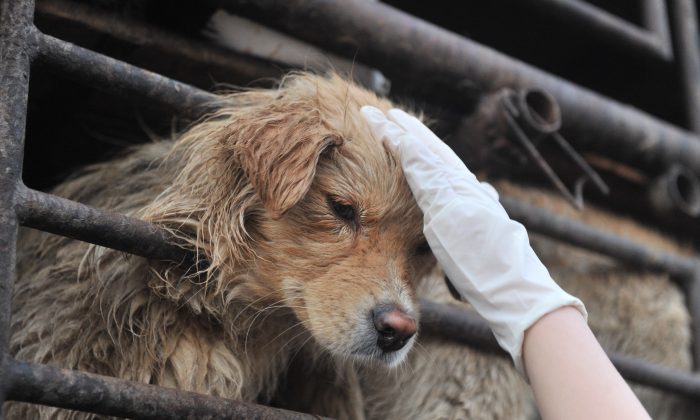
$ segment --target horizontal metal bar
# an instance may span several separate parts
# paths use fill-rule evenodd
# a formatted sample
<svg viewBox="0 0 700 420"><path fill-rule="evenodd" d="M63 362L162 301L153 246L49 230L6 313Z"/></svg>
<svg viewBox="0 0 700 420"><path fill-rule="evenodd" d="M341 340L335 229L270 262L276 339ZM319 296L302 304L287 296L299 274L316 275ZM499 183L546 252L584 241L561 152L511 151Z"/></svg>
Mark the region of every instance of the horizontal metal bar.
<svg viewBox="0 0 700 420"><path fill-rule="evenodd" d="M688 257L684 257L658 250L638 242L604 231L583 223L556 214L530 204L502 196L500 200L510 217L525 225L527 229L587 250L610 256L640 269L647 269L662 270L683 281L693 276L696 270L700 265L696 259Z"/></svg>
<svg viewBox="0 0 700 420"><path fill-rule="evenodd" d="M7 396L10 400L35 403L63 408L90 412L103 415L143 419L317 419L321 417L306 414L190 392L144 384L136 382L42 365L19 362L11 362L9 368L11 388Z"/></svg>
<svg viewBox="0 0 700 420"><path fill-rule="evenodd" d="M153 47L161 51L181 57L182 59L209 65L228 70L231 74L237 76L233 79L246 82L268 77L277 78L281 76L283 72L279 65L250 56L238 54L228 49L205 42L187 38L135 20L130 20L113 13L109 13L93 7L71 1L55 0L39 0L36 9L37 14L63 20L97 32L105 33L116 38L135 45Z"/></svg>
<svg viewBox="0 0 700 420"><path fill-rule="evenodd" d="M121 216L114 220L110 219L113 215L78 205L67 200L40 196L42 193L27 190L20 194L26 198L18 210L24 224L107 246L151 258L176 260L183 257L180 250L158 251L157 243L166 239L155 234L141 221L136 222L140 227L132 231L128 229L134 219ZM513 217L524 219L524 224L534 230L594 251L606 253L628 262L632 262L648 268L665 269L677 275L687 275L693 266L692 260L656 252L634 242L623 240L595 230L584 224L566 223L567 219L539 211L534 208L522 208L505 200L506 206ZM147 97L178 109L192 105L186 98L206 98L201 102L216 108L214 96L189 86L183 85L157 75L140 73L145 71L41 34L42 53L54 43L66 47L66 51L52 62L62 67L64 61L69 60L77 47L79 65L67 65L62 68L73 73L77 76L83 74L90 62L97 62L110 67L125 86L125 90L111 89L116 94L147 92ZM623 369L632 369L622 373L646 384L695 396L695 380L663 368L657 368L644 362L629 364L625 358L622 363ZM478 336L483 333L485 326L476 324L471 330L460 317L452 318L447 317L440 328L452 332L452 336ZM87 223L73 222L82 218L92 218L107 231L89 228ZM107 236L113 224L127 228L113 237ZM109 83L109 77L93 76L89 78L90 83ZM75 215L75 219L62 220L59 216L64 211ZM118 75L123 69L134 78L125 78ZM432 316L427 312L425 316L428 321ZM533 216L527 212L535 212Z"/></svg>
<svg viewBox="0 0 700 420"><path fill-rule="evenodd" d="M512 217L522 222L530 229L581 247L617 258L641 267L664 270L678 277L686 277L692 274L695 267L695 260L688 258L680 257L658 251L632 241L594 229L587 225L564 218L538 208L504 198L502 201ZM127 73L140 76L127 79L124 83L132 83L126 92L153 92L168 88L179 83L158 75L143 77L139 73L145 71L116 60L73 46L81 50L81 54L90 56L92 61L102 62L107 61L119 69L126 68ZM151 96L155 101L169 103L178 108L188 106L188 97L205 97L209 108L217 107L216 96L184 84L185 88L177 88L170 94ZM82 67L70 67L69 70L79 75L83 71ZM124 91L117 91L116 94L124 94ZM70 59L70 53L68 53L66 59ZM100 83L100 79L92 82Z"/></svg>
<svg viewBox="0 0 700 420"><path fill-rule="evenodd" d="M20 223L25 226L112 248L152 259L192 263L192 257L189 251L175 245L175 240L163 229L142 220L93 208L76 202L20 186L17 195L17 206ZM512 218L524 224L528 230L598 253L610 256L639 268L665 271L682 280L693 277L697 266L696 260L667 253L595 228L591 226L550 212L535 206L502 196L500 200Z"/></svg>
<svg viewBox="0 0 700 420"><path fill-rule="evenodd" d="M650 30L643 29L587 2L578 0L525 0L529 7L571 26L574 31L578 30L585 31L586 36L595 37L609 43L641 55L653 57L661 60L670 62L673 58L672 50L668 39L663 38L663 34L658 34Z"/></svg>
<svg viewBox="0 0 700 420"><path fill-rule="evenodd" d="M421 300L421 327L423 331L449 339L468 344L487 351L507 357L506 353L500 348L485 320L475 313L449 306L428 301ZM700 398L700 376L696 376L691 373L668 368L639 359L615 353L608 353L609 358L623 377L632 382L683 395L692 398Z"/></svg>
<svg viewBox="0 0 700 420"><path fill-rule="evenodd" d="M189 251L175 245L175 241L167 231L155 225L135 218L100 210L69 200L49 194L33 190L22 185L17 188L17 212L21 225L80 240L156 260L165 260L188 264L192 263L193 257Z"/></svg>
<svg viewBox="0 0 700 420"><path fill-rule="evenodd" d="M441 91L446 95L454 95L457 86L468 85L483 92L491 92L504 87L544 89L556 98L563 111L563 128L569 139L579 149L596 150L616 159L653 170L660 170L674 163L682 163L700 174L700 138L639 110L607 98L432 24L382 3L362 0L347 0L342 2L327 0L216 0L217 5L265 18L266 22L292 35L348 57L355 56L362 61L378 68L392 79L411 81L433 91Z"/></svg>
<svg viewBox="0 0 700 420"><path fill-rule="evenodd" d="M180 114L195 118L220 107L220 99L215 95L205 91L146 70L125 63L41 33L36 29L35 34L39 54L38 60L59 70L80 83L89 84L100 90L124 97L133 98L143 98L157 102Z"/></svg>

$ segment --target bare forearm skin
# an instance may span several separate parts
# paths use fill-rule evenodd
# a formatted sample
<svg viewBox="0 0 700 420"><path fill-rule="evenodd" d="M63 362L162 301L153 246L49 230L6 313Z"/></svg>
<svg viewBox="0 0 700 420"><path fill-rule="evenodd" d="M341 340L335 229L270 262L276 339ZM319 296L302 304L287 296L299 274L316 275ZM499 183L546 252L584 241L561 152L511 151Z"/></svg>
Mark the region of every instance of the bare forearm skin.
<svg viewBox="0 0 700 420"><path fill-rule="evenodd" d="M563 307L545 315L526 331L523 347L524 364L543 420L556 419L649 419L650 417L630 388L614 367L589 328L579 311L571 307Z"/></svg>

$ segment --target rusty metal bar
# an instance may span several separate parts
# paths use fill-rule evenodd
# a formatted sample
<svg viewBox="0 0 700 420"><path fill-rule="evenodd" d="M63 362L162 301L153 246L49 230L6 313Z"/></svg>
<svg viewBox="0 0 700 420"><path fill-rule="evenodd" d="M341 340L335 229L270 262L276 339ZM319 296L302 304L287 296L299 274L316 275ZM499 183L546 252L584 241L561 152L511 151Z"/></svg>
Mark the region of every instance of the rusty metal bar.
<svg viewBox="0 0 700 420"><path fill-rule="evenodd" d="M197 40L191 39L133 20L129 20L84 4L61 0L39 0L36 6L36 14L67 21L93 31L107 34L121 40L135 45L153 47L165 52L182 57L182 59L226 69L243 81L250 81L266 77L277 78L283 74L283 70L278 65L250 56L238 54L228 49Z"/></svg>
<svg viewBox="0 0 700 420"><path fill-rule="evenodd" d="M146 257L150 259L173 261L180 263L191 263L193 257L190 252L176 245L173 237L165 230L155 225L138 219L100 210L66 199L20 186L17 190L17 211L21 225L68 237Z"/></svg>
<svg viewBox="0 0 700 420"><path fill-rule="evenodd" d="M444 338L472 345L488 352L508 357L507 353L500 348L485 320L476 313L467 311L450 306L422 300L421 305L421 323L423 331L440 336ZM677 393L692 398L700 398L700 377L696 376L691 373L668 368L639 359L615 353L607 353L610 359L624 378L635 383L654 387L665 391Z"/></svg>
<svg viewBox="0 0 700 420"><path fill-rule="evenodd" d="M0 169L0 364L0 420L2 419L2 403L5 399L8 389L7 371L10 367L9 351L11 304L15 272L16 244L18 222L14 207L15 197L15 188L21 177L28 92L32 48L29 38L33 16L34 4L32 0L0 0Z"/></svg>
<svg viewBox="0 0 700 420"><path fill-rule="evenodd" d="M213 108L217 106L215 96L191 87L151 73L41 34L37 34L42 54L49 56L49 62L57 65L64 70L79 75L92 72L91 64L96 63L106 69L109 76L90 74L89 83L110 83L114 77L125 87L121 89L109 88L111 92L118 94L137 94L167 105L177 110L181 108L201 104ZM588 249L609 254L642 267L657 269L665 269L678 276L687 275L692 270L693 260L657 252L632 241L614 237L577 222L563 223L564 218L557 218L548 226L553 215L528 207L523 210L536 212L534 216L517 214L522 208L506 200L505 205L515 218L526 218L525 224L535 230ZM642 364L638 366L634 364L630 369L640 368L642 373L637 372L627 373L628 376L640 377L653 385L657 382L665 389L674 390L687 394L691 393L686 377L677 375ZM20 213L25 217L30 214L36 219L31 223L44 224L41 228L72 231L74 236L78 237L78 232L84 227L68 224L60 228L50 227L51 223L47 218L55 216L54 212L59 210L64 206L71 211L81 212L86 210L60 200L57 205L35 203L37 213ZM102 241L101 237L104 233L97 230L83 237ZM137 250L140 254L149 257L151 248ZM51 53L50 49L57 46L64 48L63 52ZM138 240L138 232L143 230L138 229L129 233L135 235L131 238ZM95 213L90 216L99 220L104 214ZM457 317L454 321L459 328L464 328ZM72 57L72 51L77 51L78 57ZM131 219L120 219L120 224ZM130 77L118 74L122 71ZM643 372L651 372L648 378ZM65 63L73 59L76 63ZM118 246L119 238L113 245ZM152 235L147 241L157 237Z"/></svg>
<svg viewBox="0 0 700 420"><path fill-rule="evenodd" d="M528 230L539 233L594 252L610 256L630 264L639 269L648 269L659 270L668 272L677 279L683 281L693 276L698 266L696 260L692 258L679 256L658 250L639 243L592 227L583 223L572 220L529 204L505 197L501 197L500 201L511 217L526 226Z"/></svg>
<svg viewBox="0 0 700 420"><path fill-rule="evenodd" d="M667 47L669 55L675 58L675 53L673 50L669 25L669 14L665 0L642 0L642 26L656 35L659 39Z"/></svg>
<svg viewBox="0 0 700 420"><path fill-rule="evenodd" d="M695 371L700 371L700 270L697 270L694 276L687 281L685 289L686 302L691 319L691 334L692 340L691 353L693 361L693 367Z"/></svg>
<svg viewBox="0 0 700 420"><path fill-rule="evenodd" d="M667 271L675 276L684 277L692 275L694 268L694 260L656 251L634 242L594 229L587 225L552 214L536 207L504 198L503 203L511 216L525 224L528 228L569 243L597 252L606 254L641 267ZM63 69L79 75L90 62L97 61L108 67L108 73L116 73L119 69L126 68L127 73L134 76L130 78L124 78L123 82L128 85L128 89L114 91L114 93L122 95L141 89L145 92L159 92L170 86L178 86L179 89L169 93L160 93L156 95L148 95L149 98L178 108L185 108L192 102L191 98L205 98L206 104L211 108L217 107L216 96L190 86L153 74L142 75L141 72L149 73L127 64L75 46L59 41L64 44L68 44L70 48L78 48L81 54L90 58L84 65L71 66Z"/></svg>
<svg viewBox="0 0 700 420"><path fill-rule="evenodd" d="M617 102L512 58L382 3L353 0L339 2L328 0L261 0L253 2L245 0L216 0L221 6L262 17L268 22L295 36L346 56L356 56L362 61L378 68L391 78L409 80L448 95L453 94L455 87L466 83L483 92L490 92L504 87L544 89L556 98L563 111L563 128L578 150L596 150L621 161L659 171L673 163L682 163L700 174L700 138L690 133L634 108Z"/></svg>
<svg viewBox="0 0 700 420"><path fill-rule="evenodd" d="M38 61L52 66L81 83L89 84L100 90L121 96L128 96L152 100L165 106L170 110L194 118L220 107L220 101L216 95L160 75L125 63L36 31L34 35L39 49Z"/></svg>
<svg viewBox="0 0 700 420"><path fill-rule="evenodd" d="M158 228L140 220L99 211L67 200L28 190L19 194L23 201L19 205L19 212L25 226L29 220L34 227L131 252L148 258L173 259L167 252L177 253L183 250L165 241L165 234L158 235ZM577 245L596 252L607 253L641 267L675 270L680 275L689 275L686 271L694 268L692 260L661 253L630 241L550 213L529 205L503 198L504 204L513 218L524 215L527 220L522 220L531 230L552 236L557 239L571 241L569 235L582 239ZM422 322L426 331L454 338L493 352L501 352L487 325L474 316L470 317L458 309L423 300ZM687 373L673 371L640 361L636 361L619 355L611 355L612 360L625 377L640 383L694 396L700 396L700 388L693 388L700 379L690 377ZM693 304L700 289L691 289L688 293L690 312L695 313ZM694 322L692 331L700 336L700 328ZM128 243L145 245L124 245ZM163 249L158 249L160 241ZM551 222L554 228L548 227Z"/></svg>
<svg viewBox="0 0 700 420"><path fill-rule="evenodd" d="M643 29L596 6L580 0L526 0L528 6L559 21L571 25L574 30L585 31L587 36L596 37L608 43L614 44L618 47L646 57L650 57L669 62L673 59L673 52L668 37L664 37L663 27L659 27L656 21L649 22L650 27ZM661 9L656 8L655 12L666 12L662 2ZM658 0L651 0L658 4ZM660 18L665 17L665 13L664 14Z"/></svg>
<svg viewBox="0 0 700 420"><path fill-rule="evenodd" d="M695 132L700 132L700 33L698 29L698 16L695 1L691 0L673 0L669 3L674 26L674 37L677 58L682 86L682 95L685 103L686 119L689 128Z"/></svg>
<svg viewBox="0 0 700 420"><path fill-rule="evenodd" d="M63 408L84 411L103 415L144 419L261 419L317 419L321 417L200 394L175 389L159 387L110 377L40 365L13 361L9 365L9 380L12 386L8 394L9 400L37 403Z"/></svg>

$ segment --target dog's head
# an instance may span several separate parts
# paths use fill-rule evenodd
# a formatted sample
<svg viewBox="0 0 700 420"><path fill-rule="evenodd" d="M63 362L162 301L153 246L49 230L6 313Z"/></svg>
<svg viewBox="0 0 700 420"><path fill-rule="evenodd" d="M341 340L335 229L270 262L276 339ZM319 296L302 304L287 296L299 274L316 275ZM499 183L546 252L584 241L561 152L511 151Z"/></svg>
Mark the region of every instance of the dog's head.
<svg viewBox="0 0 700 420"><path fill-rule="evenodd" d="M334 354L368 360L379 360L391 365L401 362L413 343L419 319L413 283L432 265L432 256L422 234L422 216L405 180L398 162L372 134L359 109L365 104L388 110L392 104L336 76L328 77L297 75L286 80L278 90L249 92L235 95L238 106L215 117L210 127L187 139L190 158L179 183L182 189L198 190L199 183L209 187L197 205L198 244L219 271L216 289L231 290L243 287L251 300L285 306L291 309L320 345Z"/></svg>

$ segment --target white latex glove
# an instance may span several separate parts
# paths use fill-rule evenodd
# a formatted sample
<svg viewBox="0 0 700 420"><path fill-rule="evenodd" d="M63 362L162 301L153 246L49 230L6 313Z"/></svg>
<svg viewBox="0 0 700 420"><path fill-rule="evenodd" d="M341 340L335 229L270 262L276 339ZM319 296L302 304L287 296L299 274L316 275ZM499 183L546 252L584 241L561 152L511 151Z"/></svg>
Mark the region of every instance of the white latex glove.
<svg viewBox="0 0 700 420"><path fill-rule="evenodd" d="M510 219L498 200L498 196L490 185L480 183L450 148L416 118L398 109L391 109L387 116L377 108L366 106L360 110L369 123L375 137L398 155L407 181L424 215L424 233L431 249L455 288L489 323L501 347L510 353L517 369L526 378L522 360L522 348L525 331L544 315L562 306L573 305L587 320L587 313L582 302L564 291L555 283L531 247L525 228L519 223Z"/></svg>

